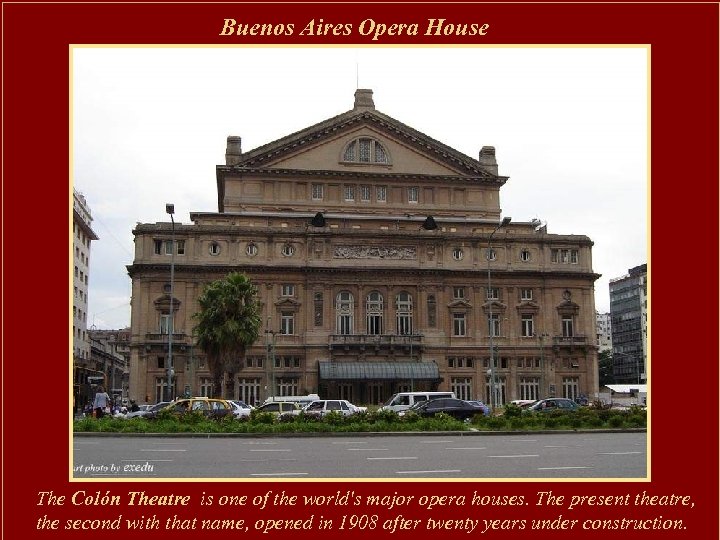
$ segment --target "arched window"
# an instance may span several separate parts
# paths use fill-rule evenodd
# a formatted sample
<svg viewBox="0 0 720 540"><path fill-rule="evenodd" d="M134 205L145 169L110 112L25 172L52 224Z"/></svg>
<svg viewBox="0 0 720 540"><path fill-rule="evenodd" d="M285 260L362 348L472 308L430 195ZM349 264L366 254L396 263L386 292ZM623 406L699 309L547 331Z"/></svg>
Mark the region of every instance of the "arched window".
<svg viewBox="0 0 720 540"><path fill-rule="evenodd" d="M368 294L366 302L367 333L371 335L378 335L383 334L383 297L378 291L374 291Z"/></svg>
<svg viewBox="0 0 720 540"><path fill-rule="evenodd" d="M400 335L409 335L413 333L413 304L412 297L407 291L401 291L396 298L396 310L397 332Z"/></svg>
<svg viewBox="0 0 720 540"><path fill-rule="evenodd" d="M361 137L350 142L344 149L342 158L343 162L358 163L390 164L389 154L383 145L377 140L365 137Z"/></svg>
<svg viewBox="0 0 720 540"><path fill-rule="evenodd" d="M341 291L336 298L336 313L337 333L343 335L349 335L353 333L353 321L354 299L352 294L348 291Z"/></svg>

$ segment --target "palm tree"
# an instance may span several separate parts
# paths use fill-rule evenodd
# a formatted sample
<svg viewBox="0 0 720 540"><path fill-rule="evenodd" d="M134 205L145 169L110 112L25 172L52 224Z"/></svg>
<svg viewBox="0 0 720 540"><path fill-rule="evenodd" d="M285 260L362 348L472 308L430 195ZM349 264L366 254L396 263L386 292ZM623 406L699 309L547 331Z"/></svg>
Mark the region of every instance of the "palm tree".
<svg viewBox="0 0 720 540"><path fill-rule="evenodd" d="M257 289L244 274L235 272L221 279L209 283L204 289L198 300L200 311L193 316L198 322L195 331L198 346L205 352L213 381L213 396L222 396L221 382L224 371L234 375L239 369L247 347L258 339L261 319L256 298Z"/></svg>

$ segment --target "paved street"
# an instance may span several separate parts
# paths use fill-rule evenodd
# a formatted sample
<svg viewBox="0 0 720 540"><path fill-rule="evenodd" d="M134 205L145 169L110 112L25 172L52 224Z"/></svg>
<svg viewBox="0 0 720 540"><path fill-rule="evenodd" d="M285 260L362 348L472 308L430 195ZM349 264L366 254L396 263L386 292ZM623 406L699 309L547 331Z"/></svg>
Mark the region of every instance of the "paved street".
<svg viewBox="0 0 720 540"><path fill-rule="evenodd" d="M311 479L316 478L438 479L481 478L644 478L647 473L647 433L570 433L565 434L479 435L432 435L325 437L240 438L234 437L204 438L148 437L75 437L73 446L74 477L169 478L235 478L262 479L285 478Z"/></svg>

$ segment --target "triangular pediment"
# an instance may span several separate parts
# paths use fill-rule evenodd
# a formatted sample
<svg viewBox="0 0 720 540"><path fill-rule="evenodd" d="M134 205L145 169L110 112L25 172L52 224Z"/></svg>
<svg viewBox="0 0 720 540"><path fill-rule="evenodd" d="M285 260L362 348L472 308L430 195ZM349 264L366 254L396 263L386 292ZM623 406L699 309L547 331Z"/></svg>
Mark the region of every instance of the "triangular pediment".
<svg viewBox="0 0 720 540"><path fill-rule="evenodd" d="M449 309L469 309L473 308L471 303L464 299L458 299L449 303L448 306Z"/></svg>
<svg viewBox="0 0 720 540"><path fill-rule="evenodd" d="M492 181L505 180L482 167L480 162L372 108L352 110L257 148L241 154L231 168L239 171L265 169L308 170L349 173L417 174L443 176L464 176ZM343 160L343 153L348 144L359 138L368 138L378 142L385 147L388 155L388 163L349 163Z"/></svg>

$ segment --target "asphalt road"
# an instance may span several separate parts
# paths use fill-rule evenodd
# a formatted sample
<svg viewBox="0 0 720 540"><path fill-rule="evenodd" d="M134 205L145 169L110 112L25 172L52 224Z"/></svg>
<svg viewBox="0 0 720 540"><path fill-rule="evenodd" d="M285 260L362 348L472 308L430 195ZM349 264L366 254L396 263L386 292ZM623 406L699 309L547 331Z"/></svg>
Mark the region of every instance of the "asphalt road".
<svg viewBox="0 0 720 540"><path fill-rule="evenodd" d="M163 479L184 478L271 479L288 478L302 479L363 478L402 480L416 478L439 479L490 478L497 479L536 478L560 479L613 478L646 478L648 457L647 437L644 433L573 433L500 435L434 434L391 436L237 438L233 437L191 438L161 437L75 437L73 443L73 478L144 478Z"/></svg>

